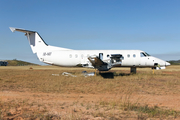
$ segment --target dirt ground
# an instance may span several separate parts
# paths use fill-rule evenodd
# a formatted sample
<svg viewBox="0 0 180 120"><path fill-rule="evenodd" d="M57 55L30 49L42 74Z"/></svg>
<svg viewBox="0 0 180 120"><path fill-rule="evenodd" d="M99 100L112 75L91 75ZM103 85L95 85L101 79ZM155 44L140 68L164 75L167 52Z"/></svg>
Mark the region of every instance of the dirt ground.
<svg viewBox="0 0 180 120"><path fill-rule="evenodd" d="M60 68L54 67L22 67L18 68L16 67L12 68L8 67L0 68L0 72L8 72L7 76L0 75L1 86L0 97L0 119L14 120L33 119L85 119L106 119L111 120L126 119L130 120L143 119L150 119L154 120L165 119L180 119L179 113L180 109L180 91L176 88L180 88L179 81L180 66L173 66L164 70L155 72L156 76L160 75L160 78L155 77L154 87L147 87L148 91L149 92L145 92L146 88L142 89L141 88L142 92L118 92L113 89L111 93L106 91L102 92L76 92L78 91L70 92L56 92L58 91L43 92L42 90L36 91L31 90L24 84L17 84L12 80L22 78L22 76L28 77L32 77L32 75L22 74L22 70L27 70L27 73L31 69L35 70L39 72L44 71L48 73L51 69L54 74ZM148 112L137 112L137 110L127 108L128 105L145 106L151 108L157 107L163 110L161 111L168 110L175 113L169 113L165 116L163 112L157 116L153 113L148 114ZM125 76L128 81L130 77L133 80L137 77L140 82L137 84L143 83L139 80L147 80L153 76L151 75L147 76L143 73L151 74L151 70L144 69L143 71L139 70L140 72L138 76ZM166 80L167 77L168 79L166 82L160 85L155 82L159 80L161 82ZM64 70L68 70L72 71L78 68L61 68ZM129 70L126 68L119 70L123 70L127 74ZM150 93L157 88L160 92ZM176 81L171 83L168 82L169 79ZM104 79L97 76L99 81ZM158 89L163 86L164 84L165 88ZM122 76L118 76L114 79L117 79ZM13 74L11 78L9 74ZM85 70L80 68L80 71ZM52 76L55 77L62 77L60 76ZM166 91L166 87L168 92L161 92ZM88 84L85 83L81 85ZM166 75L166 77L162 77ZM45 82L45 78L43 78Z"/></svg>

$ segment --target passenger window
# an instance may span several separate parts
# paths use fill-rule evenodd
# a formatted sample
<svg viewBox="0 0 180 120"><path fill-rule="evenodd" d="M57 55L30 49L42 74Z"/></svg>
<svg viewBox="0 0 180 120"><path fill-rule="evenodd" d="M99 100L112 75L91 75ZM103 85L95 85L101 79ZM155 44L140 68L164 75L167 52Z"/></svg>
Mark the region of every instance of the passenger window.
<svg viewBox="0 0 180 120"><path fill-rule="evenodd" d="M77 58L78 56L76 53L75 57Z"/></svg>
<svg viewBox="0 0 180 120"><path fill-rule="evenodd" d="M127 56L129 59L130 55L130 54L128 54Z"/></svg>
<svg viewBox="0 0 180 120"><path fill-rule="evenodd" d="M72 55L70 53L69 57L72 58Z"/></svg>
<svg viewBox="0 0 180 120"><path fill-rule="evenodd" d="M106 56L109 57L109 55Z"/></svg>
<svg viewBox="0 0 180 120"><path fill-rule="evenodd" d="M136 56L134 53L133 55L134 59Z"/></svg>

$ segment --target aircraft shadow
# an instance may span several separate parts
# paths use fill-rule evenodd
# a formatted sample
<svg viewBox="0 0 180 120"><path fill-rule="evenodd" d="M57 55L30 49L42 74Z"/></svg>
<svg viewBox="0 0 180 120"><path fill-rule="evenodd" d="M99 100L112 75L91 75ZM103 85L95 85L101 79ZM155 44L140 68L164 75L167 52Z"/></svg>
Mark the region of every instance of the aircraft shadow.
<svg viewBox="0 0 180 120"><path fill-rule="evenodd" d="M128 76L132 74L128 73L122 73L110 72L106 72L104 73L99 73L99 75L100 75L104 78L110 79L114 79L115 76Z"/></svg>

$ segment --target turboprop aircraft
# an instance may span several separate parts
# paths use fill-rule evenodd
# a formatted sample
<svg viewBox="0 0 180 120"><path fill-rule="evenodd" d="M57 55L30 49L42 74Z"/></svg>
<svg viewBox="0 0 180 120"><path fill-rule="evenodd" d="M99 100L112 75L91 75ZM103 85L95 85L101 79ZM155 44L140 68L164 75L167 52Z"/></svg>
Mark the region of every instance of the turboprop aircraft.
<svg viewBox="0 0 180 120"><path fill-rule="evenodd" d="M69 67L79 66L96 69L100 71L107 71L114 67L130 67L131 69L131 73L136 73L136 68L142 68L146 67L158 69L165 69L165 67L170 65L171 64L165 61L149 55L149 54L141 50L75 50L59 47L51 46L45 43L45 42L38 33L39 32L10 27L10 29L13 33L15 31L24 32L27 37L28 40L31 48L34 54L36 54L40 61L48 64L53 65Z"/></svg>

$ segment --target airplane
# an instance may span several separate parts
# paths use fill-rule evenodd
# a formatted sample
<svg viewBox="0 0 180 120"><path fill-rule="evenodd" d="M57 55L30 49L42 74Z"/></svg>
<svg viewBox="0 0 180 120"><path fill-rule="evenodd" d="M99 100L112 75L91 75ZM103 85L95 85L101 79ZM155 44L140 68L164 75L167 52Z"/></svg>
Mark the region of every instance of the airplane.
<svg viewBox="0 0 180 120"><path fill-rule="evenodd" d="M25 33L29 42L31 48L33 53L37 55L38 59L42 62L52 65L68 67L83 66L81 67L93 68L98 70L99 71L109 71L111 68L116 67L131 67L130 72L132 73L136 73L136 68L143 68L147 67L155 69L165 69L167 65L168 66L171 64L167 62L158 58L151 56L147 53L141 50L76 50L65 48L53 46L46 44L45 42L39 34L39 33L35 31L25 30L23 29L10 27L10 30L13 32L17 31Z"/></svg>

